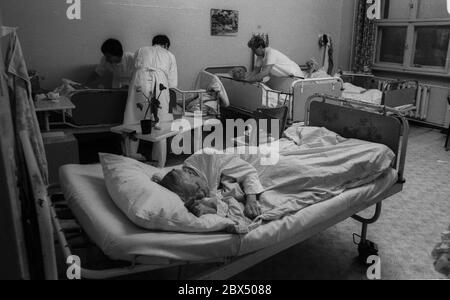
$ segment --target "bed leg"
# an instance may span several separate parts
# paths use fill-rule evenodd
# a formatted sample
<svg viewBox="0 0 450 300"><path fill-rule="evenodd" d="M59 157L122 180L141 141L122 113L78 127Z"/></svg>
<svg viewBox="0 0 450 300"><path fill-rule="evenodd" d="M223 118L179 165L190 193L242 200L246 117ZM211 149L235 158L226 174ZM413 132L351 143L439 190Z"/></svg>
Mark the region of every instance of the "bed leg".
<svg viewBox="0 0 450 300"><path fill-rule="evenodd" d="M361 235L354 234L353 237L354 243L358 245L359 260L362 265L368 265L368 258L371 256L378 256L378 249L377 245L373 242L367 239L367 235L368 225L376 222L379 218L381 214L382 204L378 203L376 206L376 211L373 217L369 219L364 218L357 215L353 216L353 219L357 220L357 221L362 223ZM359 237L359 243L355 242L357 237Z"/></svg>

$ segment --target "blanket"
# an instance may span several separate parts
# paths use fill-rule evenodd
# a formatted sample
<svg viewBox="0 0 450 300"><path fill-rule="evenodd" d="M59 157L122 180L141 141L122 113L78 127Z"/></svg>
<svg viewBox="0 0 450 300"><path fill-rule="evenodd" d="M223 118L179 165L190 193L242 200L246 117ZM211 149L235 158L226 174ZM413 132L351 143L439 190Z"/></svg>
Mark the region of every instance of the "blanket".
<svg viewBox="0 0 450 300"><path fill-rule="evenodd" d="M363 102L371 104L380 105L381 105L383 93L380 90L374 89L367 90L363 88L359 87L356 86L349 83L344 83L344 90L342 95L344 98Z"/></svg>
<svg viewBox="0 0 450 300"><path fill-rule="evenodd" d="M391 150L384 145L353 139L345 139L334 133L324 128L304 127L298 125L291 128L286 132L288 142L281 151L280 159L276 165L261 165L261 154L240 154L241 158L253 166L259 175L259 179L264 189L259 201L263 212L261 216L251 221L247 219L237 205L229 199L224 203L232 206L227 217L235 221L235 233L243 233L251 231L261 224L282 218L295 213L309 206L332 198L347 190L367 184L375 180L391 167L395 156Z"/></svg>

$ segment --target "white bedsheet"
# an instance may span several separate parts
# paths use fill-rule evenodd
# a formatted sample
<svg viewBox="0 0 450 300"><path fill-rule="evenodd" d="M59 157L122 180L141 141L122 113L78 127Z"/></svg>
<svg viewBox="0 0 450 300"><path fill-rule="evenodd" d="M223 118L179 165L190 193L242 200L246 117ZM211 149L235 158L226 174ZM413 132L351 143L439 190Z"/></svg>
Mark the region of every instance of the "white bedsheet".
<svg viewBox="0 0 450 300"><path fill-rule="evenodd" d="M349 83L344 83L344 90L342 94L342 98L350 99L363 102L377 105L381 105L383 93L380 90L374 89L367 90Z"/></svg>

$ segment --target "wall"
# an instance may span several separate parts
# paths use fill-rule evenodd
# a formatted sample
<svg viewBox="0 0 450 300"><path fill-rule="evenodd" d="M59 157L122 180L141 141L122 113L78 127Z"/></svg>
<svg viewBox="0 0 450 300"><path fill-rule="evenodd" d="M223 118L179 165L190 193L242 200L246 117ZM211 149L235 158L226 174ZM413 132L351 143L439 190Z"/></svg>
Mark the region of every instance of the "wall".
<svg viewBox="0 0 450 300"><path fill-rule="evenodd" d="M230 0L226 1L210 0L82 0L82 20L70 21L66 18L67 5L65 0L2 0L0 4L5 12L5 25L21 27L19 32L28 64L30 69L35 69L47 79L43 82L43 88L53 88L64 77L80 81L86 79L88 73L101 57L100 48L101 44L106 38L113 37L120 39L128 51L134 51L139 47L151 44L151 37L158 33L166 33L171 39L174 45L171 49L177 57L179 67L180 85L184 89L191 86L197 73L207 65L239 64L249 65L251 55L246 43L253 32L268 32L271 39L271 45L285 53L298 63L303 64L310 57L321 57L318 46L318 36L322 33L331 34L335 42L335 67L348 68L351 39L351 25L354 10L348 8L355 1L351 0ZM239 34L234 37L211 37L210 32L210 8L237 9L240 14L240 25Z"/></svg>

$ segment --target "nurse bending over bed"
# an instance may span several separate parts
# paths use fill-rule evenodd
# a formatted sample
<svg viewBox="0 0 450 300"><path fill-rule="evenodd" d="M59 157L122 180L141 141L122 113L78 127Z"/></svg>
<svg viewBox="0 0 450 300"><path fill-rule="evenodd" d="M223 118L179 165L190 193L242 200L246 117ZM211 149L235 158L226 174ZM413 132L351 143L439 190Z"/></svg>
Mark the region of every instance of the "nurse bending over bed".
<svg viewBox="0 0 450 300"><path fill-rule="evenodd" d="M258 35L254 35L248 43L248 46L257 57L254 71L247 75L246 80L252 82L260 82L265 81L267 77L295 77L304 78L304 74L301 70L300 66L284 54L279 51L268 46L268 44L264 38Z"/></svg>

